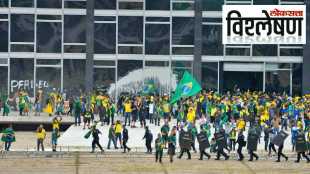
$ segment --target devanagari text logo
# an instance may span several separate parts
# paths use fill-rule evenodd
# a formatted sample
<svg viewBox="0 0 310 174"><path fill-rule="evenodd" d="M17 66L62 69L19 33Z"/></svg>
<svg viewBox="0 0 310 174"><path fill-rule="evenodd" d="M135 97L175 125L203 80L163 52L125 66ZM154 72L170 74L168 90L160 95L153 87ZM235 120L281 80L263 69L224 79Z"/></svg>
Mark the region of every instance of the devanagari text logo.
<svg viewBox="0 0 310 174"><path fill-rule="evenodd" d="M222 18L223 22L223 44L306 44L306 9L305 5L223 5L223 14Z"/></svg>

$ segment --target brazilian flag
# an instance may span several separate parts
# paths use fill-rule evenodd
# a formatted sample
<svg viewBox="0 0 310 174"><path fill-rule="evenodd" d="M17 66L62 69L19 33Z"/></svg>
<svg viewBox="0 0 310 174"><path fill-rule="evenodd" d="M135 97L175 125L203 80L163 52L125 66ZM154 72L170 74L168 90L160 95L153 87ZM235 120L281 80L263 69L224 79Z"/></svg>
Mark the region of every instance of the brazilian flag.
<svg viewBox="0 0 310 174"><path fill-rule="evenodd" d="M181 99L182 97L185 98L193 96L200 92L202 89L200 85L191 74L187 71L185 71L182 78L180 82L177 86L173 96L172 97L172 101L171 99L170 103L174 103Z"/></svg>
<svg viewBox="0 0 310 174"><path fill-rule="evenodd" d="M148 94L155 93L156 91L155 83L154 80L149 80L145 81L143 89L142 94L146 95Z"/></svg>
<svg viewBox="0 0 310 174"><path fill-rule="evenodd" d="M1 141L4 142L15 142L16 140L15 136L13 135L15 134L13 129L11 128L7 128L1 132L2 134Z"/></svg>

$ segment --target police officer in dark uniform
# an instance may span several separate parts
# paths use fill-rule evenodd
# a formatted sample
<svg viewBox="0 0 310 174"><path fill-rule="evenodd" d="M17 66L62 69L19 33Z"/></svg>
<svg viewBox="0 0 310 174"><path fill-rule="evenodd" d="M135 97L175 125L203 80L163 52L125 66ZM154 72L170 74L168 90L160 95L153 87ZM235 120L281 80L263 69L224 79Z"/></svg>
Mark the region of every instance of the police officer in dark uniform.
<svg viewBox="0 0 310 174"><path fill-rule="evenodd" d="M285 158L286 160L287 161L288 161L288 157L285 155L284 155L282 151L283 151L284 146L284 142L279 146L278 151L278 158L276 162L280 162L280 160L281 156Z"/></svg>
<svg viewBox="0 0 310 174"><path fill-rule="evenodd" d="M102 134L100 130L95 127L97 126L93 126L92 129L92 134L93 138L92 145L92 149L91 153L94 153L96 145L100 148L101 152L104 152L104 150L100 144L99 141L99 134Z"/></svg>
<svg viewBox="0 0 310 174"><path fill-rule="evenodd" d="M239 159L237 160L242 161L244 159L244 155L242 153L242 149L245 145L246 147L246 142L244 137L243 132L241 129L238 134L237 142L238 146L237 152L239 157Z"/></svg>
<svg viewBox="0 0 310 174"><path fill-rule="evenodd" d="M204 155L208 157L209 160L211 157L211 155L204 150L207 148L201 147L203 146L199 143L200 156L199 160L203 160L203 157ZM208 137L206 131L204 130L202 125L201 124L200 131L201 129L201 134L203 134L207 137Z"/></svg>
<svg viewBox="0 0 310 174"><path fill-rule="evenodd" d="M225 135L225 130L223 129L221 129L219 133L215 134L216 143L217 151L217 158L214 160L220 160L220 156L222 155L226 158L224 159L227 160L229 159L229 157L224 151L224 147L225 149L227 145L226 141L227 143L227 137Z"/></svg>
<svg viewBox="0 0 310 174"><path fill-rule="evenodd" d="M153 140L153 136L151 132L152 131L150 131L148 126L146 126L145 130L145 134L143 138L144 140L145 138L145 144L147 149L147 153L152 153L152 149L151 144Z"/></svg>
<svg viewBox="0 0 310 174"><path fill-rule="evenodd" d="M185 152L186 152L188 156L188 160L192 159L191 158L191 155L190 150L191 146L187 147L189 148L181 147L181 151L179 156L177 157L180 159L181 159L184 153ZM182 128L180 132L179 138L180 137L182 137L185 132L183 128ZM179 144L181 144L180 142ZM181 138L180 139L181 141Z"/></svg>
<svg viewBox="0 0 310 174"><path fill-rule="evenodd" d="M257 158L255 159L257 160L259 159L258 155L255 153L253 152L257 150L257 148L258 140L259 136L255 127L251 127L248 132L247 147L247 148L249 152L250 157L249 161L253 161L253 157Z"/></svg>
<svg viewBox="0 0 310 174"><path fill-rule="evenodd" d="M304 131L300 129L297 131L296 148L297 156L297 160L294 162L299 163L300 161L301 155L306 159L307 159L308 164L310 161L309 157L304 153L307 151L307 146L304 132L302 132Z"/></svg>
<svg viewBox="0 0 310 174"><path fill-rule="evenodd" d="M126 125L123 125L123 133L122 131L123 139L123 146L124 150L123 153L126 153L126 149L129 153L130 151L132 149L127 146L128 139L129 141L128 128L127 130Z"/></svg>

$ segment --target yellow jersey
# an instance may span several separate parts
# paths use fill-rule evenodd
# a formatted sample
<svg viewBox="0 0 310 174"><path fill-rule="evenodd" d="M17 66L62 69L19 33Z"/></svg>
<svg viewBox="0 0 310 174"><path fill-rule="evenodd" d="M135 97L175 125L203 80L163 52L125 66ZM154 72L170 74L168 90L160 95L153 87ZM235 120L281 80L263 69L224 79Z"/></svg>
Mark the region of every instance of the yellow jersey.
<svg viewBox="0 0 310 174"><path fill-rule="evenodd" d="M244 130L245 126L246 125L244 120L241 120L237 121L237 128L240 130Z"/></svg>
<svg viewBox="0 0 310 174"><path fill-rule="evenodd" d="M170 112L170 108L169 103L165 102L163 105L163 112L168 113Z"/></svg>
<svg viewBox="0 0 310 174"><path fill-rule="evenodd" d="M53 121L52 124L53 129L58 129L59 131L60 125L60 121L57 119Z"/></svg>
<svg viewBox="0 0 310 174"><path fill-rule="evenodd" d="M124 104L125 108L125 112L129 113L132 112L131 103L129 102L127 102Z"/></svg>
<svg viewBox="0 0 310 174"><path fill-rule="evenodd" d="M41 132L37 131L36 135L37 133L37 139L45 139L46 135L46 133L45 129L42 128Z"/></svg>
<svg viewBox="0 0 310 174"><path fill-rule="evenodd" d="M194 123L195 117L195 112L192 108L192 110L188 111L187 116L187 121L191 123Z"/></svg>
<svg viewBox="0 0 310 174"><path fill-rule="evenodd" d="M121 133L122 131L122 125L120 124L116 124L115 127L115 133Z"/></svg>

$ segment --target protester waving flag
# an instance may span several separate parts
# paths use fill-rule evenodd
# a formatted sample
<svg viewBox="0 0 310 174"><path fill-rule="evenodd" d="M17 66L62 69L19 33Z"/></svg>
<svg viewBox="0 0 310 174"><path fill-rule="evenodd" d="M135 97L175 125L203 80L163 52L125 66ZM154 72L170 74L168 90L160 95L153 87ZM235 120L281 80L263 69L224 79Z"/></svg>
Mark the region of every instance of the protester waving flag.
<svg viewBox="0 0 310 174"><path fill-rule="evenodd" d="M156 88L154 80L149 80L145 81L145 83L143 89L142 94L146 95L151 94L155 92L156 92Z"/></svg>
<svg viewBox="0 0 310 174"><path fill-rule="evenodd" d="M196 95L196 94L202 90L201 86L200 85L189 72L185 71L182 78L180 82L177 86L174 94L170 103L174 103L181 99L181 98L185 98Z"/></svg>

